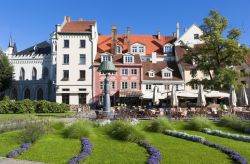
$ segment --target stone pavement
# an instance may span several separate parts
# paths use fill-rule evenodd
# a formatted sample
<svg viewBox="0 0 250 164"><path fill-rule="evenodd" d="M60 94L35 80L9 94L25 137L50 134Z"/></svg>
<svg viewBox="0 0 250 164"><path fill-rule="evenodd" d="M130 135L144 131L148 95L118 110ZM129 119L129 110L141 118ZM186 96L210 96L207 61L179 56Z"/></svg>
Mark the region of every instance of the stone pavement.
<svg viewBox="0 0 250 164"><path fill-rule="evenodd" d="M44 164L46 163L38 162L28 161L16 159L10 158L0 157L0 164Z"/></svg>

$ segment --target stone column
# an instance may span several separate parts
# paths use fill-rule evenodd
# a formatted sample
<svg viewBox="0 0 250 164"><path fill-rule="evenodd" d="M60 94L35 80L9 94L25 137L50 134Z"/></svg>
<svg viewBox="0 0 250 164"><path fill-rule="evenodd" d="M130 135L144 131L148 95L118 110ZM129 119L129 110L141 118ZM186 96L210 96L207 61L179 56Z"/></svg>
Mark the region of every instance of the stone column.
<svg viewBox="0 0 250 164"><path fill-rule="evenodd" d="M104 112L110 113L110 92L109 94L110 90L109 92L109 86L108 73L106 73L106 77L104 81L104 91L105 95L104 100Z"/></svg>

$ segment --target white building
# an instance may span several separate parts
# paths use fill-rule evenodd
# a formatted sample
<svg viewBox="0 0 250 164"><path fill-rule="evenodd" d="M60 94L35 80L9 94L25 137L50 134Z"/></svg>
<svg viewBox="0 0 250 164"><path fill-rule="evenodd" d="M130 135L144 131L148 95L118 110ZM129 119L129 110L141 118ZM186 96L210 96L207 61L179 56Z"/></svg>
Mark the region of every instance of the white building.
<svg viewBox="0 0 250 164"><path fill-rule="evenodd" d="M94 21L84 21L86 20L71 21L69 16L64 16L64 22L60 25L61 24L56 25L56 31L51 35L52 45L52 54L55 54L56 58L56 102L60 103L73 104L88 104L92 102L93 92L93 82L94 80L92 67L94 58L97 51L97 42L98 38L97 27L97 23Z"/></svg>
<svg viewBox="0 0 250 164"><path fill-rule="evenodd" d="M10 39L9 45L5 53L8 58L10 62L14 67L14 79L12 83L12 87L10 89L6 90L6 94L10 96L11 99L20 100L25 99L40 100L44 99L53 101L55 96L55 86L53 82L55 78L54 72L53 72L55 65L52 64L52 60L51 49L50 44L46 41L40 43L17 53L16 44L11 42L13 41Z"/></svg>

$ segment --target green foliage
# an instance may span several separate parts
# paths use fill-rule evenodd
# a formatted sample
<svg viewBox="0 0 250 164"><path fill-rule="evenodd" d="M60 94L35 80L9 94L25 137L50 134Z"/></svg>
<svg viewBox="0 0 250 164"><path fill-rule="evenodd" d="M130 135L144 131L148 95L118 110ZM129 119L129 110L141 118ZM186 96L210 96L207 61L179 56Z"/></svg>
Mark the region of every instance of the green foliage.
<svg viewBox="0 0 250 164"><path fill-rule="evenodd" d="M92 132L93 126L91 122L87 121L79 121L75 122L63 131L65 132L63 133L66 138L82 139L80 138L84 137L89 137Z"/></svg>
<svg viewBox="0 0 250 164"><path fill-rule="evenodd" d="M238 41L241 35L241 29L234 29L228 30L228 35L224 38L224 32L229 25L226 17L222 17L217 11L211 10L208 16L204 18L203 23L200 28L202 29L203 33L200 40L204 40L204 44L192 48L187 45L182 44L184 48L187 49L187 54L184 58L185 61L196 61L197 65L192 68L190 73L194 78L189 84L201 83L207 88L214 88L220 90L228 90L231 84L235 84L236 89L239 84L238 80L241 75L239 71L232 68L235 66L237 66L244 62L248 52L248 48L244 45L239 45ZM198 70L199 71L206 73L210 76L210 79L202 79L196 78Z"/></svg>
<svg viewBox="0 0 250 164"><path fill-rule="evenodd" d="M31 100L27 99L20 101L18 101L10 103L10 111L12 111L14 113L33 113L35 110L35 102Z"/></svg>
<svg viewBox="0 0 250 164"><path fill-rule="evenodd" d="M173 129L172 125L171 124L167 119L163 118L159 118L151 121L150 122L146 127L145 125L145 130L153 132L160 132L160 133L164 131L165 130L169 129Z"/></svg>
<svg viewBox="0 0 250 164"><path fill-rule="evenodd" d="M137 142L144 139L145 138L144 134L137 129L129 123L128 122L120 121L114 121L108 125L106 125L106 129L105 129L107 134L111 137L118 140L128 141L133 142Z"/></svg>
<svg viewBox="0 0 250 164"><path fill-rule="evenodd" d="M13 112L10 107L12 103L11 101L0 101L0 114L8 114L13 113Z"/></svg>
<svg viewBox="0 0 250 164"><path fill-rule="evenodd" d="M11 83L13 76L13 67L9 62L8 58L5 56L1 54L0 55L0 93L4 91L6 89L11 85Z"/></svg>
<svg viewBox="0 0 250 164"><path fill-rule="evenodd" d="M65 128L65 123L63 122L51 122L51 125L50 125L52 129L57 130L61 130Z"/></svg>
<svg viewBox="0 0 250 164"><path fill-rule="evenodd" d="M212 122L205 117L195 117L186 125L186 129L191 130L201 131L205 128L212 128L213 126Z"/></svg>
<svg viewBox="0 0 250 164"><path fill-rule="evenodd" d="M246 132L246 129L250 128L250 123L245 121L244 121L238 117L233 115L229 115L227 116L223 116L219 122L220 127L221 126L228 127L237 131L244 132Z"/></svg>
<svg viewBox="0 0 250 164"><path fill-rule="evenodd" d="M30 121L32 122L27 122L23 130L22 129L18 137L18 140L23 143L24 142L28 142L33 143L37 141L41 136L49 132L50 129L49 122L43 121Z"/></svg>

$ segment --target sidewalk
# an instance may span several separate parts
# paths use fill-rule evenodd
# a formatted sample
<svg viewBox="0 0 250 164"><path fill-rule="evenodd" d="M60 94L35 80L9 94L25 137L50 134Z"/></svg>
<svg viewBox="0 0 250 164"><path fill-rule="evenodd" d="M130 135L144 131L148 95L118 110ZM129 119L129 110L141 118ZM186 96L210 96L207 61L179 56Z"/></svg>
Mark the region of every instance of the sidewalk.
<svg viewBox="0 0 250 164"><path fill-rule="evenodd" d="M16 159L10 158L0 157L0 164L44 164L46 163L38 162L28 161Z"/></svg>

